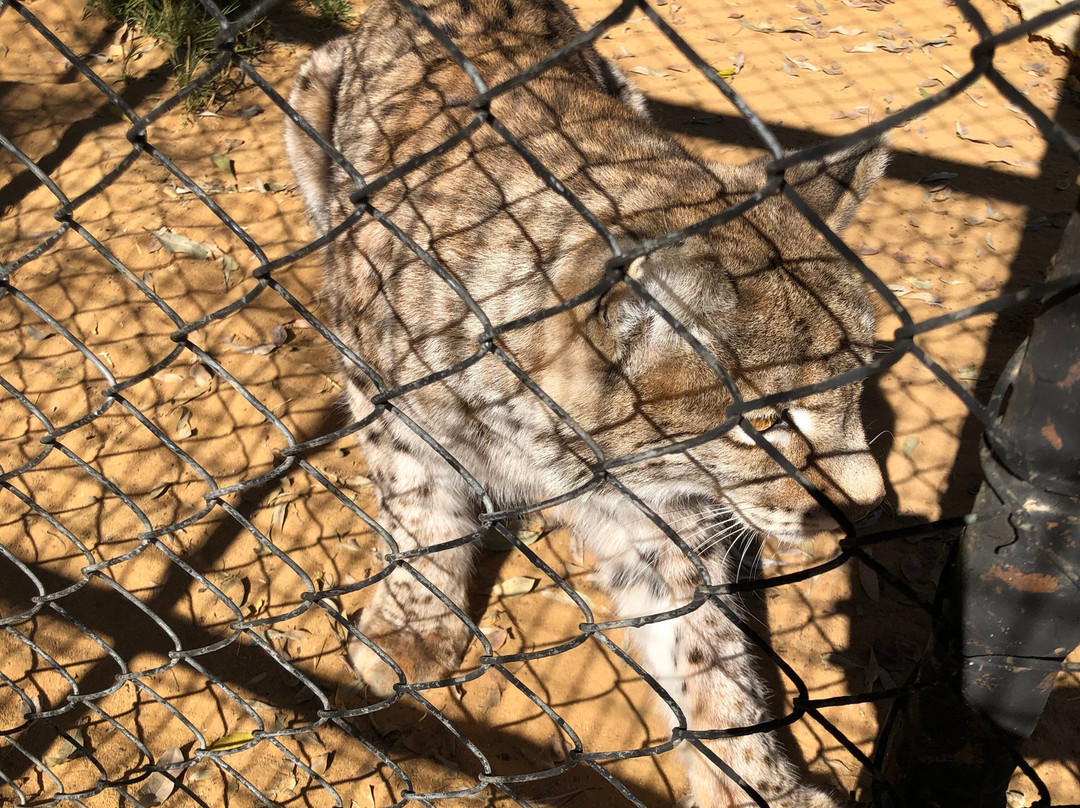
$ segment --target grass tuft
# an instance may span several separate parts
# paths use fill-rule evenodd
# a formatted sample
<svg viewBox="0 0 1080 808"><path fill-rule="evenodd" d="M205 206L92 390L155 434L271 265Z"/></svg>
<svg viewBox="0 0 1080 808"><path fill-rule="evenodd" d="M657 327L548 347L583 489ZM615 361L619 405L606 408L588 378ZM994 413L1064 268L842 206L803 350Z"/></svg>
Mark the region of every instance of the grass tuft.
<svg viewBox="0 0 1080 808"><path fill-rule="evenodd" d="M204 65L216 56L213 44L220 30L218 23L198 0L88 0L88 4L105 16L119 22L137 26L147 35L159 40L171 48L170 64L179 86L187 85ZM313 10L319 19L329 25L344 22L354 15L350 0L284 0L279 6L307 7ZM272 36L272 30L263 17L238 34L234 50L241 55L250 55L261 49ZM219 8L230 20L256 7L258 0L217 0ZM204 105L215 93L215 88L228 81L228 75L223 75L219 81L195 96L194 106Z"/></svg>

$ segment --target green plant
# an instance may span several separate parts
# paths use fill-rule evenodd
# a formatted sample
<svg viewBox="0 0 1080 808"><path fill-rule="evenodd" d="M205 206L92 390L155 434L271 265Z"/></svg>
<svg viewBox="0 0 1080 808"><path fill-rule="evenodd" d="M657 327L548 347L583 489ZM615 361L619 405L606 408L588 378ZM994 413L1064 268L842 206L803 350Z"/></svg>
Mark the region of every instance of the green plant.
<svg viewBox="0 0 1080 808"><path fill-rule="evenodd" d="M138 26L145 34L161 41L171 48L170 62L178 83L182 86L190 82L204 62L215 55L213 43L220 30L219 24L198 0L88 0L89 5L112 20ZM321 20L329 24L343 22L353 15L350 0L284 0L280 6L310 6ZM236 53L247 55L257 51L271 35L271 29L263 17L238 34L235 46ZM219 7L227 17L233 18L252 9L259 0L218 0ZM194 105L200 105L214 94L214 84L195 98Z"/></svg>

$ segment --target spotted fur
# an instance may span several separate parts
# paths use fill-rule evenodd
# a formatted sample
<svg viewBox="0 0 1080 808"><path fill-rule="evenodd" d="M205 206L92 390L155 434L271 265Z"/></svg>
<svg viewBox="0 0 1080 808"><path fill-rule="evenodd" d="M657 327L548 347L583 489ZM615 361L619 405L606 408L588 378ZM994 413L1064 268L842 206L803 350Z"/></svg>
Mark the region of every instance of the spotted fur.
<svg viewBox="0 0 1080 808"><path fill-rule="evenodd" d="M392 399L393 406L447 449L501 509L548 500L588 482L597 459L592 450L520 377L524 373L612 458L698 435L724 422L732 393L688 343L622 279L601 297L501 334L477 360L482 331L564 303L603 282L611 250L604 239L495 131L492 120L510 130L623 245L634 245L695 223L758 190L767 180L764 160L737 167L712 163L691 154L649 120L644 100L614 65L589 48L491 101L490 118L466 139L367 195L326 150L291 124L286 144L313 226L322 234L344 221L361 198L445 270L483 312L488 324L416 252L369 212L326 246L326 293L332 328L391 388L461 364L458 371ZM630 265L629 274L728 371L747 400L821 381L864 364L870 356L874 320L861 282L789 202L775 195L734 221L663 247ZM300 73L290 104L369 182L438 146L473 121L476 87L430 32L390 0L374 0L357 32L317 50ZM826 511L738 427L703 444L617 467L613 475L647 507L667 518L698 556L711 583L731 580L739 560L736 541L764 532L792 542L836 525ZM742 632L711 602L694 611L629 632L647 668L681 707L691 729L744 727L767 720L761 683ZM474 487L392 412L383 412L358 438L378 489L378 518L402 552L431 547L478 531L482 502ZM560 516L587 543L621 615L657 614L690 603L704 578L682 551L623 494L607 483L560 506ZM868 450L860 417L857 384L751 412L765 439L852 518L869 509L882 495L881 475ZM581 33L561 0L425 0L421 4L493 88ZM415 680L438 679L457 669L471 636L465 624L406 569L400 566L379 584L358 625ZM787 171L786 179L830 227L842 229L885 169L887 149L875 141ZM771 732L708 742L707 746L775 807L826 808L833 798L802 784ZM459 608L465 610L474 542L411 557L407 564ZM749 806L754 802L702 754L690 748L686 758L699 806ZM398 678L366 645L354 642L351 659L372 692L387 695ZM377 387L360 366L342 362L349 406L358 420L372 414Z"/></svg>

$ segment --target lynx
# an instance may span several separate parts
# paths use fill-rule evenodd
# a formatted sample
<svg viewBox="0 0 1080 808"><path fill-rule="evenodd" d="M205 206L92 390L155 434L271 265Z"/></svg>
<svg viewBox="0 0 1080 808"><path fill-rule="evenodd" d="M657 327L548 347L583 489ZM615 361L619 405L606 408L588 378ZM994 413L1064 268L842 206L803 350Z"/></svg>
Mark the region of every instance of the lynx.
<svg viewBox="0 0 1080 808"><path fill-rule="evenodd" d="M372 419L357 436L377 491L379 523L393 539L396 563L358 619L358 630L392 657L410 682L452 676L473 636L466 624L419 580L425 580L464 612L477 543L483 513L553 501L580 488L553 510L588 546L615 607L625 617L663 613L693 603L701 584L730 582L736 574L732 541L754 533L794 542L838 525L826 509L754 440L765 441L853 520L882 497L882 478L866 442L855 383L752 409L732 429L720 430L735 399L727 382L704 357L713 357L747 403L832 378L869 361L875 324L862 281L786 198L775 194L732 221L625 255L640 245L696 223L757 192L767 182L767 159L736 166L700 160L650 121L645 100L613 64L588 46L478 107L471 103L480 90L438 39L449 38L491 88L519 74L582 32L562 0L421 0L440 36L390 0L374 0L357 31L316 51L301 71L289 102L336 154L294 124L287 125L286 146L313 228L332 237L325 247L325 295L332 330L359 359L342 360L347 401L355 419ZM645 667L680 707L689 730L745 728L767 720L763 689L744 634L715 602L698 596L696 609L627 632ZM843 229L885 169L888 148L876 141L787 169L785 179L831 229ZM835 806L831 796L803 784L772 732L758 732L701 743L775 808ZM701 807L753 805L753 798L700 750L683 742L695 799ZM354 639L350 658L371 694L384 698L399 682L398 674L364 643ZM519 146L540 161L557 182L533 170ZM657 447L662 449L614 467L603 464ZM388 403L379 392L418 381ZM664 527L676 526L686 553ZM457 459L462 474L432 444Z"/></svg>

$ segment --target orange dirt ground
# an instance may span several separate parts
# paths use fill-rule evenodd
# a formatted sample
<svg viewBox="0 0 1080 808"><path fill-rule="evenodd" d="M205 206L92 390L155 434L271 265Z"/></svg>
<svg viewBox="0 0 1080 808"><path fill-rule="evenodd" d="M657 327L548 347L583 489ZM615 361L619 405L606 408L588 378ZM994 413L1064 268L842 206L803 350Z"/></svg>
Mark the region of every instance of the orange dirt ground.
<svg viewBox="0 0 1080 808"><path fill-rule="evenodd" d="M361 705L341 649L342 631L320 608L303 609L302 593L357 582L378 569L376 540L351 511L302 468L224 500L271 541L272 552L222 508L146 547L136 536L200 513L211 485L195 464L223 487L254 479L280 465L289 432L301 442L344 426L333 351L274 290L251 276L261 259L168 171L144 154L119 179L77 206L74 229L10 276L15 293L0 297L0 373L55 426L70 424L102 406L107 371L123 382L171 355L175 322L87 243L92 237L187 323L246 299L245 307L201 327L190 337L263 405L263 413L186 350L59 442L128 494L132 508L58 449L9 483L57 520L42 519L9 489L0 489L0 542L54 593L80 580L87 565L104 562L116 588L96 579L59 603L123 661L49 607L0 636L0 670L44 709L61 707L67 696L113 689L119 674L144 671L94 702L100 710L67 710L55 722L80 731L111 779L138 774L149 762L107 713L158 756L176 746L186 756L230 733L309 726L322 708ZM1036 128L984 80L943 106L896 129L894 164L845 236L920 321L1040 280L1076 200L1075 168L1050 153ZM698 3L656 2L662 17L729 81L790 148L849 132L947 87L969 68L975 36L949 1L716 0ZM929 620L868 570L851 563L807 581L769 590L755 602L774 646L819 698L881 688L905 681L927 639ZM205 115L174 108L153 122L146 139L200 185L272 260L310 240L282 146L283 113L250 83ZM95 185L128 155L127 121L10 7L0 14L0 131L41 166L71 200ZM978 433L963 404L910 356L868 386L867 405L874 444L886 471L889 508L881 526L967 513L979 478L974 448ZM645 710L647 685L592 639L570 652L514 668L515 675L580 732L586 751L633 749L665 741L666 723ZM391 805L403 784L396 775L343 729L329 724L313 732L279 736L222 756L226 764L281 806L332 805L321 777L354 806ZM657 118L694 147L722 160L743 161L762 152L726 101L639 12L598 43L648 95ZM462 688L425 694L505 773L546 769L565 759L565 740L539 706L487 674ZM477 603L480 624L506 654L546 647L577 636L582 613L522 555L491 553L485 560ZM74 0L29 0L25 6L143 115L173 93L160 45L134 31L116 31ZM404 711L356 725L407 772L416 791L452 790L472 785L476 760L433 720ZM1031 310L970 319L919 338L920 347L981 397L1028 327ZM1080 677L1063 674L1026 756L1058 804L1080 803ZM56 229L57 198L0 149L0 260L10 263ZM1066 60L1041 41L1021 41L998 49L995 66L1046 114L1075 129L1078 107ZM791 727L794 746L813 779L867 804L869 783L853 755L818 724L804 719ZM649 806L670 805L688 791L674 751L605 765ZM256 61L259 74L284 95L310 47L333 35L298 15L277 23L283 40ZM8 392L0 392L0 468L14 470L45 451L42 422ZM372 501L362 459L347 436L306 454L306 460L363 507ZM552 806L620 805L612 785L579 766L555 780L520 791ZM231 622L284 616L260 638L329 696L325 705L246 637L183 664L169 665L169 650L201 648L231 635ZM940 544L899 542L875 549L876 557L927 597L944 561ZM560 532L541 537L531 548L594 604L599 620L609 614L574 543ZM188 771L187 786L207 804L235 807L262 803L208 760ZM101 773L88 761L24 733L20 740L44 754L68 793L92 787ZM887 704L828 708L825 717L867 754ZM310 256L273 272L274 281L319 316L319 259ZM37 591L12 563L0 559L0 619L27 611ZM765 574L794 569L835 553L837 538L823 535L799 548L765 553ZM0 769L33 798L59 790L0 738ZM212 248L204 259L169 252L152 233L163 227ZM0 728L19 727L26 705L6 686L0 688ZM496 584L519 576L541 579L533 591L518 598L489 594ZM994 31L1017 20L1009 7L985 0L978 4ZM1035 785L1018 774L1008 803L1016 808L1036 800ZM579 16L588 25L612 9L612 0L581 0ZM193 462L185 462L153 437L135 411L177 442ZM44 309L90 350L87 357L34 313ZM485 793L443 804L512 804L505 796ZM18 637L31 638L71 675L66 680ZM195 583L177 560L210 578L224 598ZM363 591L335 599L347 614L364 605ZM173 627L172 640L119 586ZM899 322L882 310L880 337L887 342ZM86 805L117 805L117 794L108 790ZM0 806L14 805L15 789L0 784ZM312 771L292 766L280 748L291 749ZM195 804L179 791L169 805Z"/></svg>

